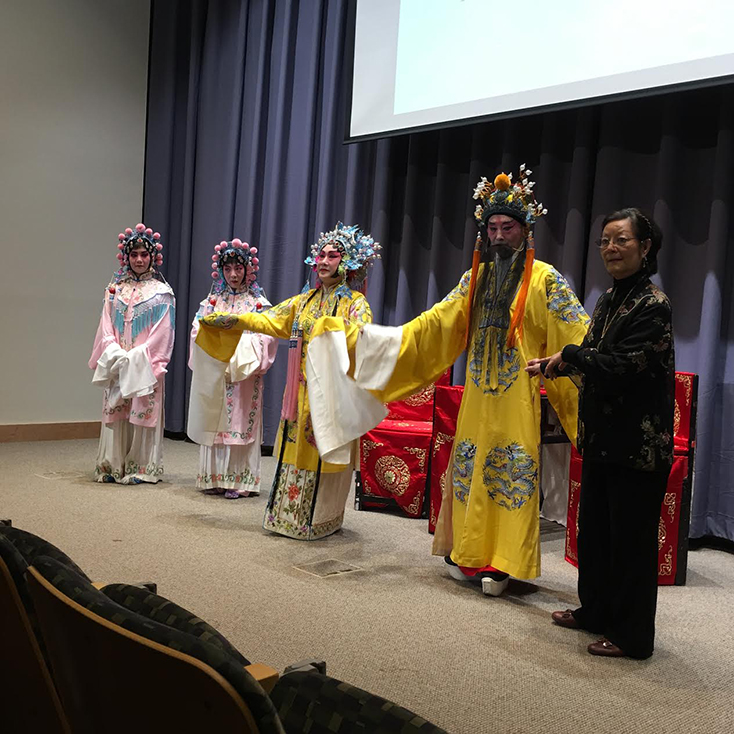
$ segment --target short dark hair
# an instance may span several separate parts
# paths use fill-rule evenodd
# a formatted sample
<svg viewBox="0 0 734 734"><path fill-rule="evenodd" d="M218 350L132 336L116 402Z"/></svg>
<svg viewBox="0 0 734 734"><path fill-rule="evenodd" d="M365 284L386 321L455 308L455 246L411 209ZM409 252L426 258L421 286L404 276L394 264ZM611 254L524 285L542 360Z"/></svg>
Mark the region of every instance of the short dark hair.
<svg viewBox="0 0 734 734"><path fill-rule="evenodd" d="M650 249L646 256L647 261L646 272L651 275L656 273L658 269L657 256L662 246L662 231L655 221L638 208L634 207L628 207L613 212L605 217L602 223L602 231L611 222L629 219L631 223L636 237L642 242L649 239L651 243Z"/></svg>

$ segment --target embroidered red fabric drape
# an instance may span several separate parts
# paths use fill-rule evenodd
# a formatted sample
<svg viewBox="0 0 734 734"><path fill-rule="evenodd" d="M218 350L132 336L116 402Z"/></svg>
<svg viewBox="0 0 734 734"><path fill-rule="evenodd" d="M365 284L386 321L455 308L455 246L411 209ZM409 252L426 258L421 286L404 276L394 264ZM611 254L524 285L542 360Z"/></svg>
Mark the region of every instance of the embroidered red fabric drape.
<svg viewBox="0 0 734 734"><path fill-rule="evenodd" d="M360 473L357 489L357 503L359 507L383 507L395 504L411 517L421 517L424 512L432 433L433 429L434 397L436 389L449 383L451 374L447 372L438 381L406 399L387 404L388 416L375 428L360 439Z"/></svg>

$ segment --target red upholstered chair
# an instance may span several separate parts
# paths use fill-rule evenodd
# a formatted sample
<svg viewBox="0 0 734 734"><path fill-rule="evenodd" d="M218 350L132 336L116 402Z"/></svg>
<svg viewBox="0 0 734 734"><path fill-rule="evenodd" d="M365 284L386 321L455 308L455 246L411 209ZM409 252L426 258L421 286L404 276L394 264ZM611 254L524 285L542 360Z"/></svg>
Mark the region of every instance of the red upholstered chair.
<svg viewBox="0 0 734 734"><path fill-rule="evenodd" d="M423 517L426 511L426 489L430 457L430 449L433 426L434 394L436 386L449 384L451 371L447 371L435 384L427 387L404 400L387 403L388 416L375 428L360 439L360 469L356 475L355 508L359 510L363 509L396 506L411 517Z"/></svg>
<svg viewBox="0 0 734 734"><path fill-rule="evenodd" d="M658 531L658 585L681 585L685 583L687 567L688 535L695 448L698 376L691 373L677 372L675 378L674 453L673 464L661 510ZM571 456L565 557L567 561L577 566L578 505L580 495L582 458L574 448Z"/></svg>

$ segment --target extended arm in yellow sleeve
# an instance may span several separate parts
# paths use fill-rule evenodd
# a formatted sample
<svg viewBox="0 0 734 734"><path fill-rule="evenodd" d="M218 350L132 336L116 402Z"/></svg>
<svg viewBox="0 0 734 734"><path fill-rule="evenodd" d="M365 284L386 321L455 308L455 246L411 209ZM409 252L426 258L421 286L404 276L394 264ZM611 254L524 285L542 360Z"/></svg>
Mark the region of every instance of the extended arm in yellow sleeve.
<svg viewBox="0 0 734 734"><path fill-rule="evenodd" d="M389 377L374 394L384 402L403 399L435 381L454 363L465 347L466 328L468 315L468 272L460 283L444 300L401 327L400 347L394 365L384 365L383 371L391 370ZM380 371L373 368L370 372Z"/></svg>
<svg viewBox="0 0 734 734"><path fill-rule="evenodd" d="M291 298L263 313L252 312L240 314L232 314L216 312L201 318L199 331L195 343L209 355L221 361L229 361L236 350L242 331L249 331L288 340L292 327L295 298Z"/></svg>

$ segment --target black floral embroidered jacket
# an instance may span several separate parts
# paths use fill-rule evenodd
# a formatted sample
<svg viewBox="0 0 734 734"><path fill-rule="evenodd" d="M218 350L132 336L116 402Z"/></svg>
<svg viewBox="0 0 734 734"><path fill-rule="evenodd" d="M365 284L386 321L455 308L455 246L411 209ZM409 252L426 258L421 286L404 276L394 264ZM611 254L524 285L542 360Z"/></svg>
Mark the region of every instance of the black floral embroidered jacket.
<svg viewBox="0 0 734 734"><path fill-rule="evenodd" d="M671 305L666 295L652 283L646 273L641 272L616 282L613 287L601 296L596 306L587 335L580 346L569 345L564 348L561 358L580 373L578 446L585 458L616 463L645 471L661 471L669 469L672 463L675 383L674 348Z"/></svg>

